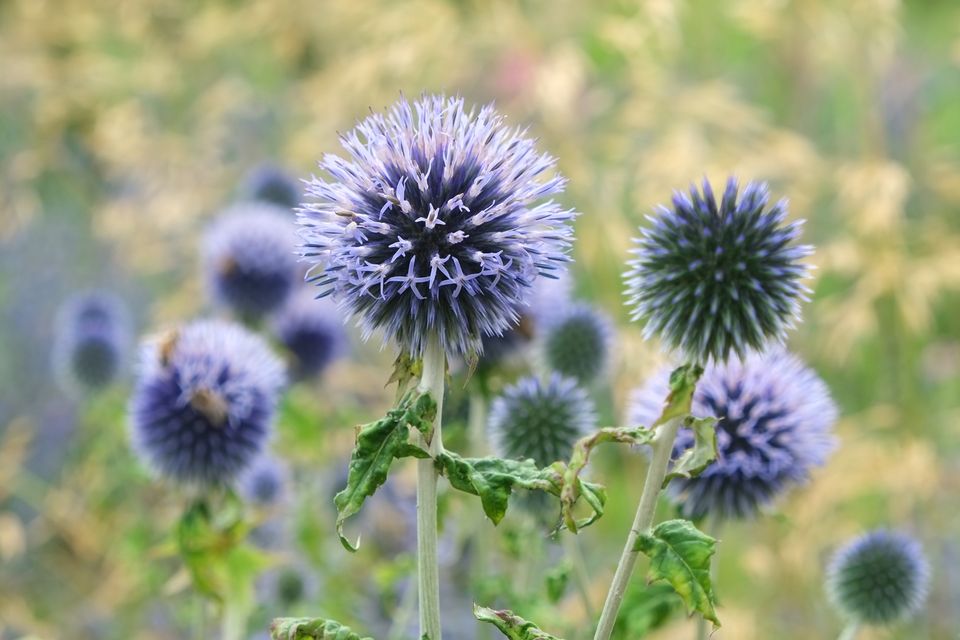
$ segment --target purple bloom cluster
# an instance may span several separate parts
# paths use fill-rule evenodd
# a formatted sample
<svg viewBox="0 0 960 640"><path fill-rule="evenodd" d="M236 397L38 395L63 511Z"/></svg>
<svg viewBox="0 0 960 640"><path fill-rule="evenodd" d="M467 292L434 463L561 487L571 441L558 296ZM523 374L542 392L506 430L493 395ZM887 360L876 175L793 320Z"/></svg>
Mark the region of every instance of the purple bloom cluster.
<svg viewBox="0 0 960 640"><path fill-rule="evenodd" d="M237 325L219 321L197 321L149 342L143 347L137 384L130 402L131 433L134 448L149 465L164 476L183 484L220 485L231 482L261 454L269 437L279 392L285 381L283 365L260 337Z"/></svg>
<svg viewBox="0 0 960 640"><path fill-rule="evenodd" d="M693 399L692 412L696 416L717 416L718 459L695 479L674 479L668 490L687 518L700 518L709 514L724 519L750 517L788 488L806 481L812 467L822 465L834 447L832 428L837 416L837 410L823 381L796 357L779 348L763 354L750 354L742 361L735 358L726 363L708 366L700 380ZM659 415L668 392L669 369L664 369L645 386L634 393L627 421L633 425L651 425ZM693 446L693 434L682 428L675 443L674 457Z"/></svg>
<svg viewBox="0 0 960 640"><path fill-rule="evenodd" d="M239 494L247 501L257 506L264 507L272 506L282 502L289 483L289 470L282 462L268 455L260 455L240 477L238 483Z"/></svg>
<svg viewBox="0 0 960 640"><path fill-rule="evenodd" d="M129 318L124 302L112 293L101 291L90 291L73 296L62 305L57 316L53 349L54 368L63 387L70 392L92 391L104 387L113 381L124 366L128 353L130 338Z"/></svg>
<svg viewBox="0 0 960 640"><path fill-rule="evenodd" d="M341 139L348 158L327 154L320 164L333 180L313 179L306 189L313 202L300 209L299 220L305 242L302 254L323 271L314 277L323 295L334 293L342 307L359 318L366 338L378 328L415 356L421 354L428 335L437 334L447 355L460 356L480 350L482 336L499 335L518 321L518 310L539 275L555 276L564 266L572 236L571 222L576 214L545 198L560 193L566 181L558 176L543 177L554 168L554 158L538 152L522 130L507 128L491 106L467 111L461 98L426 96L411 104L402 99L385 114L373 114Z"/></svg>
<svg viewBox="0 0 960 640"><path fill-rule="evenodd" d="M302 190L300 184L282 169L272 164L263 164L253 169L245 178L243 186L243 194L246 199L253 201L263 201L287 209L292 209L298 205L302 198Z"/></svg>
<svg viewBox="0 0 960 640"><path fill-rule="evenodd" d="M693 186L689 195L675 191L672 210L660 205L636 243L626 280L633 319L645 322L645 338L657 334L670 348L678 350L690 361L702 364L712 360L723 361L733 352L742 358L749 351L763 350L769 341L780 341L799 315L799 303L809 291L802 283L809 268L798 261L812 253L812 246L795 244L800 232L801 221L786 224L787 205L784 199L768 209L768 190L764 183L749 183L738 197L738 184L731 177L719 203L706 179L700 192Z"/></svg>
<svg viewBox="0 0 960 640"><path fill-rule="evenodd" d="M309 289L293 295L287 303L273 319L272 324L273 331L281 343L288 349L292 359L290 368L292 376L297 379L303 379L320 374L346 350L347 338L340 312L331 302L315 300Z"/></svg>

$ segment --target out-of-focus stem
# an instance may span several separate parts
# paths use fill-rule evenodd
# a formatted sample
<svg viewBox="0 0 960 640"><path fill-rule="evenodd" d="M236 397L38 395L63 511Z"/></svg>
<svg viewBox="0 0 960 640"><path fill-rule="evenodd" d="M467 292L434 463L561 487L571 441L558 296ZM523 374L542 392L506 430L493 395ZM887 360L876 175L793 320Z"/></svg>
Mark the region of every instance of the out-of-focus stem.
<svg viewBox="0 0 960 640"><path fill-rule="evenodd" d="M581 548L577 537L561 532L565 552L573 567L574 581L582 601L587 619L592 620L595 616L595 612L590 600L589 585L589 577Z"/></svg>
<svg viewBox="0 0 960 640"><path fill-rule="evenodd" d="M851 622L843 630L837 640L854 640L859 630L859 624L855 622Z"/></svg>

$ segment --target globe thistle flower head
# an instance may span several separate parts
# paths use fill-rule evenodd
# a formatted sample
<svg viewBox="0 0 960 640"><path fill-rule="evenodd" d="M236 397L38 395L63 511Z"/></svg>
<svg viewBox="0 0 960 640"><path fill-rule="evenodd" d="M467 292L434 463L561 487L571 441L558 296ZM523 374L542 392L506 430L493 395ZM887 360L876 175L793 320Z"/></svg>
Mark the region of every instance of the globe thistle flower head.
<svg viewBox="0 0 960 640"><path fill-rule="evenodd" d="M262 452L269 438L279 391L284 383L284 366L260 337L237 325L220 321L197 321L146 343L142 351L139 375L130 404L131 437L135 450L155 470L165 477L185 485L211 486L229 484L248 468Z"/></svg>
<svg viewBox="0 0 960 640"><path fill-rule="evenodd" d="M761 351L769 341L780 341L799 316L799 303L809 291L802 283L810 269L799 261L813 252L811 246L796 244L802 220L786 224L787 203L783 200L768 208L768 187L762 183L749 183L739 195L737 182L731 177L719 202L705 179L701 191L692 186L689 196L676 191L673 198L673 210L660 206L638 239L625 277L633 318L645 323L645 338L657 334L669 348L680 351L688 361L704 364L712 360L724 361L733 353L743 358L749 350Z"/></svg>
<svg viewBox="0 0 960 640"><path fill-rule="evenodd" d="M415 357L420 355L429 335L437 335L447 356L464 356L480 350L482 336L500 335L519 319L517 309L539 276L557 274L564 266L572 236L571 221L576 214L546 199L561 192L565 181L559 176L544 177L554 167L554 158L537 152L522 130L509 129L491 107L467 111L462 99L428 95L411 104L401 99L385 115L373 114L341 139L347 157L326 155L319 165L333 178L329 181L314 178L306 188L313 201L299 209L305 256L320 272L314 278L323 295L334 294L343 308L358 317L366 338L378 329Z"/></svg>
<svg viewBox="0 0 960 640"><path fill-rule="evenodd" d="M679 505L684 517L696 519L709 515L722 519L739 519L751 517L788 489L806 481L813 467L822 465L834 448L832 428L837 416L837 410L823 381L796 357L779 348L762 354L751 354L741 361L735 358L724 364L709 365L700 379L693 398L692 414L717 417L718 458L698 476L690 479L676 478L669 484L668 493ZM633 396L627 422L634 425L651 425L659 416L668 391L669 370L664 369ZM693 433L682 427L676 440L674 459L694 445Z"/></svg>
<svg viewBox="0 0 960 640"><path fill-rule="evenodd" d="M246 177L243 186L243 194L246 199L252 201L263 201L285 209L293 209L302 201L302 190L300 184L282 169L272 164L263 164L253 169Z"/></svg>
<svg viewBox="0 0 960 640"><path fill-rule="evenodd" d="M828 567L826 585L829 598L841 613L861 623L872 625L887 625L915 614L923 604L928 590L930 568L919 543L908 535L884 530L875 530L851 541L834 555Z"/></svg>
<svg viewBox="0 0 960 640"><path fill-rule="evenodd" d="M262 455L240 476L238 483L238 490L243 499L249 503L259 507L270 507L278 505L284 500L289 482L289 472L286 466L278 460L270 456Z"/></svg>
<svg viewBox="0 0 960 640"><path fill-rule="evenodd" d="M545 328L541 346L542 356L548 368L561 374L575 379L582 384L588 384L601 377L608 365L613 332L611 323L606 315L589 305L582 303L575 303L560 310L555 318Z"/></svg>
<svg viewBox="0 0 960 640"><path fill-rule="evenodd" d="M347 338L340 311L333 304L326 300L315 300L308 290L294 295L274 318L272 322L273 332L289 352L291 359L290 367L292 376L297 379L304 379L321 374L334 361L346 351Z"/></svg>
<svg viewBox="0 0 960 640"><path fill-rule="evenodd" d="M59 380L66 391L80 394L100 389L111 383L123 368L129 345L129 319L124 302L112 293L101 291L89 291L77 295L64 302L57 315L53 351L54 367Z"/></svg>
<svg viewBox="0 0 960 640"><path fill-rule="evenodd" d="M209 288L215 301L230 308L243 318L255 320L280 308L294 289L301 276L295 253L296 237L291 215L271 204L250 202L233 205L223 212L208 230L204 240L204 269Z"/></svg>
<svg viewBox="0 0 960 640"><path fill-rule="evenodd" d="M494 400L491 407L488 428L496 450L500 456L518 459L532 458L541 466L568 459L576 442L595 427L597 419L593 403L586 392L572 379L553 373L545 382L534 376L525 378L506 388L501 396Z"/></svg>

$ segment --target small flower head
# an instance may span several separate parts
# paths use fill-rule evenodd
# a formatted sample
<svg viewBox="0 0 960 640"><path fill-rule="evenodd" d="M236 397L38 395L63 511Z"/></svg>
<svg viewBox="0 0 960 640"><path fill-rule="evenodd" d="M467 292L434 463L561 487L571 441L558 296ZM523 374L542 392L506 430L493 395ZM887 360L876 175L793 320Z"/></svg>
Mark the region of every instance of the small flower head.
<svg viewBox="0 0 960 640"><path fill-rule="evenodd" d="M243 186L243 194L246 199L252 201L263 201L285 209L293 209L302 201L302 192L301 185L281 168L271 164L264 164L255 168L246 176Z"/></svg>
<svg viewBox="0 0 960 640"><path fill-rule="evenodd" d="M284 383L283 365L260 337L239 326L221 321L197 321L148 342L143 348L138 379L130 404L132 440L136 450L149 465L162 475L181 484L209 486L228 484L244 472L263 451L270 434L279 391Z"/></svg>
<svg viewBox="0 0 960 640"><path fill-rule="evenodd" d="M289 482L289 472L286 466L275 458L262 454L239 478L238 489L241 496L248 502L259 507L272 507L282 502L285 496Z"/></svg>
<svg viewBox="0 0 960 640"><path fill-rule="evenodd" d="M553 275L565 265L572 234L570 223L575 214L546 199L561 192L565 181L558 176L543 177L554 168L554 159L535 150L534 142L518 130L508 128L491 107L467 111L461 98L424 97L412 104L402 99L384 115L373 114L342 138L347 158L328 154L320 163L333 180L314 179L306 188L313 201L300 210L305 257L324 271L315 277L322 294L334 293L343 308L359 318L366 337L378 328L416 357L421 354L428 335L436 334L448 356L464 356L480 349L482 336L499 335L517 321L517 309L540 274Z"/></svg>
<svg viewBox="0 0 960 640"><path fill-rule="evenodd" d="M53 349L54 367L65 390L79 393L95 391L108 385L115 379L124 366L129 346L129 320L125 305L122 300L110 293L99 291L90 291L75 296L64 303L58 312Z"/></svg>
<svg viewBox="0 0 960 640"><path fill-rule="evenodd" d="M281 307L293 290L301 276L295 253L296 237L290 214L271 204L251 202L233 205L220 215L207 232L204 241L204 269L210 290L216 302L229 307L244 319L257 319Z"/></svg>
<svg viewBox="0 0 960 640"><path fill-rule="evenodd" d="M826 585L829 598L841 613L861 623L872 625L886 625L909 617L917 612L925 600L929 584L929 566L919 543L908 535L884 530L876 530L851 541L834 555L828 567Z"/></svg>
<svg viewBox="0 0 960 640"><path fill-rule="evenodd" d="M541 348L543 358L548 368L565 376L573 378L582 384L589 384L601 376L608 365L613 331L611 323L605 314L587 304L575 303L560 311L544 330Z"/></svg>
<svg viewBox="0 0 960 640"><path fill-rule="evenodd" d="M597 420L593 403L586 392L573 380L554 373L545 382L536 377L525 378L506 388L501 396L492 403L489 420L489 429L496 450L501 456L519 459L533 458L538 465L545 466L559 460L568 460L576 441L594 428Z"/></svg>
<svg viewBox="0 0 960 640"><path fill-rule="evenodd" d="M294 378L301 379L319 375L346 350L347 338L340 311L328 301L316 301L308 290L294 295L274 318L272 324L273 331L279 340L288 350L291 357L291 373Z"/></svg>
<svg viewBox="0 0 960 640"><path fill-rule="evenodd" d="M813 252L810 246L797 244L801 221L785 224L787 205L783 200L768 208L768 190L764 183L749 183L739 196L737 182L731 178L719 203L706 179L701 192L692 186L689 196L676 191L673 198L673 211L660 205L636 244L625 280L633 317L645 323L645 337L658 334L666 344L692 362L725 361L733 352L742 358L750 351L762 350L769 341L780 341L799 316L799 304L809 290L802 284L809 270L800 260Z"/></svg>
<svg viewBox="0 0 960 640"><path fill-rule="evenodd" d="M750 518L786 490L807 480L812 467L822 465L835 445L831 432L837 411L824 382L796 357L778 349L763 354L750 354L742 361L734 359L726 363L707 366L693 397L692 414L699 416L713 416L719 419L717 426L718 458L697 478L672 480L668 492L679 504L685 517L699 518L709 514L722 519ZM668 391L669 370L664 370L634 394L627 421L634 425L650 425L659 415ZM693 435L688 429L680 429L674 451L675 458L693 445Z"/></svg>

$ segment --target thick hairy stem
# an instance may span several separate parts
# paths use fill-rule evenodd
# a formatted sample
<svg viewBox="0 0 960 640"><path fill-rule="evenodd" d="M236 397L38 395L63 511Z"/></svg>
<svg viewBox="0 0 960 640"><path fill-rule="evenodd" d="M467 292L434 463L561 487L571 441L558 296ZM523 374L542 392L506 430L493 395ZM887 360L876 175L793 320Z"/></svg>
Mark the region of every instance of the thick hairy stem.
<svg viewBox="0 0 960 640"><path fill-rule="evenodd" d="M843 630L837 640L854 640L858 634L859 628L859 624L855 622L850 622Z"/></svg>
<svg viewBox="0 0 960 640"><path fill-rule="evenodd" d="M420 637L429 640L441 640L439 588L437 499L438 474L432 458L442 451L441 422L446 363L437 335L428 340L423 356L423 368L419 391L430 393L437 405L435 422L429 445L430 458L417 461L417 548Z"/></svg>
<svg viewBox="0 0 960 640"><path fill-rule="evenodd" d="M638 509L601 614L594 640L609 640L630 579L640 552L634 550L639 535L648 529L652 524L658 499L667 471L676 436L682 421L680 417L670 419L659 427L653 445L653 451Z"/></svg>

